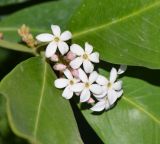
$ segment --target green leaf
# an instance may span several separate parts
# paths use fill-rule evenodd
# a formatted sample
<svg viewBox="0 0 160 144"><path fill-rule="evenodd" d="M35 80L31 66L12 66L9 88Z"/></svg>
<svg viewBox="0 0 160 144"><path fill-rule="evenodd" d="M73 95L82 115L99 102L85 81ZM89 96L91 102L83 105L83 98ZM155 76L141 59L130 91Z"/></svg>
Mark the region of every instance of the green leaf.
<svg viewBox="0 0 160 144"><path fill-rule="evenodd" d="M32 142L43 144L65 143L68 144L80 144L82 143L74 117L69 102L62 98L61 91L57 90L53 85L56 78L49 64L46 63L45 60L39 57L35 57L28 60L18 65L7 77L3 79L0 86L0 90L3 95L7 97L7 112L10 124L13 130L16 134L20 136L28 139Z"/></svg>
<svg viewBox="0 0 160 144"><path fill-rule="evenodd" d="M73 14L75 10L80 4L81 0L58 0L60 1L56 1L48 2L27 8L16 13L2 20L4 21L0 22L0 32L3 32L4 34L4 38L11 41L15 41L16 42L20 40L20 37L18 36L17 29L23 24L25 24L31 28L31 32L35 34L37 34L45 32L51 32L50 26L51 24L55 24L60 25L62 29L65 29L67 24L69 20Z"/></svg>
<svg viewBox="0 0 160 144"><path fill-rule="evenodd" d="M2 6L12 4L20 3L28 0L1 0L0 2L0 6Z"/></svg>
<svg viewBox="0 0 160 144"><path fill-rule="evenodd" d="M123 0L101 0L97 1L91 0L84 0L80 7L72 18L69 25L69 29L73 32L73 42L82 44L86 41L90 42L94 46L96 50L100 52L100 55L103 60L118 64L125 64L130 65L143 66L154 69L159 69L160 67L160 32L159 28L160 22L160 17L156 14L160 13L160 0L129 0L131 1Z"/></svg>
<svg viewBox="0 0 160 144"><path fill-rule="evenodd" d="M3 48L14 50L28 53L34 54L34 53L33 49L30 48L26 46L24 46L20 44L7 41L3 40L0 40L0 46Z"/></svg>
<svg viewBox="0 0 160 144"><path fill-rule="evenodd" d="M6 102L5 98L1 95L0 96L0 136L6 136L7 135L9 130L8 123L6 115Z"/></svg>
<svg viewBox="0 0 160 144"><path fill-rule="evenodd" d="M160 131L160 114L159 110L160 104L160 85L155 85L156 78L153 80L154 74L152 77L154 84L149 83L144 80L139 79L126 76L122 79L124 85L123 90L124 88L124 94L122 97L112 109L108 111L104 111L103 113L94 113L90 110L82 110L83 115L91 126L95 131L99 137L103 140L104 143L109 144L135 144L135 142L138 144L156 144L160 143L160 139L159 135ZM145 71L144 70L136 70L139 72ZM131 72L135 74L135 71Z"/></svg>

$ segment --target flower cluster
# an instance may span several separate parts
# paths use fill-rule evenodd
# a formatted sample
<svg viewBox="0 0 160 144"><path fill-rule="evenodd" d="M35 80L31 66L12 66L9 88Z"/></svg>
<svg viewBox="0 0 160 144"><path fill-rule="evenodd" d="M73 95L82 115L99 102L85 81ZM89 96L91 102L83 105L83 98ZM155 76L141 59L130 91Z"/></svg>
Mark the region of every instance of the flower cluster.
<svg viewBox="0 0 160 144"><path fill-rule="evenodd" d="M40 42L45 42L49 43L47 47L45 52L45 56L50 59L53 63L53 69L59 71L60 75L58 79L54 81L55 87L60 89L64 89L62 96L67 99L69 99L76 95L80 97L80 102L84 102L93 103L98 102L90 110L96 111L100 111L111 108L115 103L118 98L122 96L123 92L122 85L122 81L118 80L117 81L118 75L122 74L126 70L126 66L122 65L118 71L114 68L111 69L110 75L109 79L99 74L94 69L94 64L99 62L99 52L93 52L93 46L87 42L85 43L84 48L77 44L73 44L69 46L68 42L72 37L71 31L66 31L62 33L60 27L56 25L51 25L52 34L46 33L40 34L35 38Z"/></svg>
<svg viewBox="0 0 160 144"><path fill-rule="evenodd" d="M30 32L30 31L29 27L24 24L18 29L18 33L21 37L23 42L27 44L29 47L34 48L36 48L34 47L38 44L37 43L33 36Z"/></svg>

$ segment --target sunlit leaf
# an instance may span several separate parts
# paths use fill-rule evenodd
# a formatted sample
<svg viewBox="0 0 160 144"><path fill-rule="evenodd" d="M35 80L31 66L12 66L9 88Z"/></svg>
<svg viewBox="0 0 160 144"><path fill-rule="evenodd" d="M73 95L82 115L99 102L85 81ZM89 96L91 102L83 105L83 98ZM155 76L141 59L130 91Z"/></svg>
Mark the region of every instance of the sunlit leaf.
<svg viewBox="0 0 160 144"><path fill-rule="evenodd" d="M94 46L96 50L100 52L101 57L103 60L118 64L123 64L140 66L144 66L149 68L158 69L160 68L160 27L159 29L160 21L160 0L129 0L131 1L123 0L101 0L97 1L91 0L84 0L80 7L75 14L70 22L69 28L73 33L73 42L80 43L83 45L85 41L90 42Z"/></svg>

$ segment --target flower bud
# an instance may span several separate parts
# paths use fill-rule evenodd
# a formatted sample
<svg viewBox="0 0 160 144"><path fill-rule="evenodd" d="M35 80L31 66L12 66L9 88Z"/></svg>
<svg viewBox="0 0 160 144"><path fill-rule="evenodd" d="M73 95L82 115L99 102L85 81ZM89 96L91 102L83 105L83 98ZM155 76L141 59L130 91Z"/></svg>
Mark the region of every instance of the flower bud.
<svg viewBox="0 0 160 144"><path fill-rule="evenodd" d="M96 101L92 98L89 98L89 100L87 102L90 104L94 103Z"/></svg>
<svg viewBox="0 0 160 144"><path fill-rule="evenodd" d="M51 61L56 62L59 60L58 55L55 54L54 53L50 59Z"/></svg>
<svg viewBox="0 0 160 144"><path fill-rule="evenodd" d="M79 78L79 74L78 70L74 69L71 70L72 75L76 78Z"/></svg>
<svg viewBox="0 0 160 144"><path fill-rule="evenodd" d="M66 58L71 61L71 60L75 59L76 55L72 52L70 50L67 54Z"/></svg>
<svg viewBox="0 0 160 144"><path fill-rule="evenodd" d="M66 69L66 65L58 63L59 64L55 64L53 67L54 70L60 71L64 71Z"/></svg>
<svg viewBox="0 0 160 144"><path fill-rule="evenodd" d="M76 92L75 94L76 96L80 96L80 92Z"/></svg>
<svg viewBox="0 0 160 144"><path fill-rule="evenodd" d="M120 67L118 71L118 73L119 75L124 73L127 69L127 65L120 65Z"/></svg>

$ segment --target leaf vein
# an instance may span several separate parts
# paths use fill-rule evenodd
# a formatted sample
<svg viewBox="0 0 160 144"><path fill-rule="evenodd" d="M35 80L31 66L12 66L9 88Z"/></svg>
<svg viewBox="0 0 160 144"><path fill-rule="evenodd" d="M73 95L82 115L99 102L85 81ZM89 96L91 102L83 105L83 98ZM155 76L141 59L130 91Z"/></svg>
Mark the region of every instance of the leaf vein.
<svg viewBox="0 0 160 144"><path fill-rule="evenodd" d="M46 75L45 77L47 69L47 65L45 62L44 69L43 77L42 88L40 94L39 104L38 105L36 118L35 122L35 126L34 130L33 135L36 141L37 132L39 121L40 114L43 100L44 96L44 92L46 80Z"/></svg>
<svg viewBox="0 0 160 144"><path fill-rule="evenodd" d="M144 113L154 121L158 124L160 125L160 120L154 115L150 112L149 112L146 110L140 105L139 105L132 100L128 99L127 97L123 96L122 99L129 103L137 108L142 112Z"/></svg>
<svg viewBox="0 0 160 144"><path fill-rule="evenodd" d="M74 33L73 36L74 38L79 36L81 35L88 34L86 33L97 31L106 27L112 26L112 25L128 19L142 13L147 11L155 7L160 5L160 1L159 1L157 2L156 2L148 6L144 7L143 8L132 13L128 15L127 15L115 20L108 23L107 23L94 27L91 28L80 32Z"/></svg>

